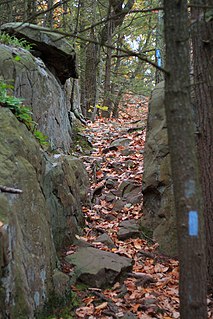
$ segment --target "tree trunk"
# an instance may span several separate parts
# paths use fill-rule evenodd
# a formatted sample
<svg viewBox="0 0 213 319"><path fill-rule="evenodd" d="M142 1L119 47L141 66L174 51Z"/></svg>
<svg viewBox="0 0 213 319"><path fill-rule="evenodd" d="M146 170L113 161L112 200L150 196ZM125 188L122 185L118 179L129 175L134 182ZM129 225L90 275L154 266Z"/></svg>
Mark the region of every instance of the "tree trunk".
<svg viewBox="0 0 213 319"><path fill-rule="evenodd" d="M159 10L158 15L158 20L156 32L156 62L158 66L163 67L164 67L165 52L164 47L164 42L165 44L164 37L164 12L161 10ZM156 70L156 84L164 80L164 76L163 72L157 69ZM162 5L163 0L160 0L159 2L159 6L163 6Z"/></svg>
<svg viewBox="0 0 213 319"><path fill-rule="evenodd" d="M213 30L212 9L207 10L201 9L192 9L192 18L195 22L192 29L193 57L194 81L194 86L195 104L197 117L198 139L197 137L199 159L201 172L202 188L204 200L204 212L206 228L207 244L207 264L208 282L210 290L213 291L213 208L213 188L212 184L213 178L213 70L212 66L213 60ZM213 6L213 0L209 0L207 1L197 1L202 5L206 5Z"/></svg>
<svg viewBox="0 0 213 319"><path fill-rule="evenodd" d="M87 46L86 51L86 55L85 76L85 90L86 110L86 116L90 118L95 107L96 99L96 91L97 87L96 82L97 70L97 66L98 60L97 62L98 50L98 45L97 45L93 43L88 43ZM92 30L91 29L90 38L95 40L94 31Z"/></svg>
<svg viewBox="0 0 213 319"><path fill-rule="evenodd" d="M53 28L53 10L50 9L53 7L53 0L48 0L47 5L47 9L49 10L46 15L46 26L50 28Z"/></svg>
<svg viewBox="0 0 213 319"><path fill-rule="evenodd" d="M202 205L196 149L195 136L190 98L190 68L188 18L187 0L176 1L164 0L165 16L166 63L165 88L165 101L167 121L169 143L171 158L172 179L173 179L177 224L180 270L180 282L179 286L180 304L180 313L181 319L203 319L207 318L206 291L206 271L205 242L204 221L202 211Z"/></svg>
<svg viewBox="0 0 213 319"><path fill-rule="evenodd" d="M111 110L112 106L111 95L111 68L112 54L112 50L111 48L107 48L106 59L105 70L104 89L104 95L103 106L107 106L108 108L108 110L106 111L102 111L102 115L105 117L110 117ZM111 46L112 44L112 37L113 27L113 23L110 19L107 23L108 27L107 28L107 44ZM110 14L111 10L111 4L109 7L109 13L108 18L112 17L111 16Z"/></svg>

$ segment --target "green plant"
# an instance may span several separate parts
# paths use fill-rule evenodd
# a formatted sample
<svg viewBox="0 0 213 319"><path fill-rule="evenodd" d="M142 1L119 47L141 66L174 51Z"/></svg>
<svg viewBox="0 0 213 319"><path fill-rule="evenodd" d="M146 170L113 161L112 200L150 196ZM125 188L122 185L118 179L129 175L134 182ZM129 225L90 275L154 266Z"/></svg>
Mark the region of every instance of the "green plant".
<svg viewBox="0 0 213 319"><path fill-rule="evenodd" d="M11 36L4 32L1 32L0 35L0 43L17 47L20 47L26 50L30 51L32 49L33 45L29 43L25 40L23 39L19 39L14 36Z"/></svg>
<svg viewBox="0 0 213 319"><path fill-rule="evenodd" d="M41 145L48 145L49 143L48 144L47 139L48 137L44 135L41 131L36 130L32 133L34 133L34 135Z"/></svg>
<svg viewBox="0 0 213 319"><path fill-rule="evenodd" d="M50 296L49 300L46 304L42 312L37 314L36 318L41 319L57 319L61 318L66 319L71 319L75 318L75 314L74 312L76 308L80 306L80 300L76 293L72 291L68 292L63 298L59 296L54 293Z"/></svg>
<svg viewBox="0 0 213 319"><path fill-rule="evenodd" d="M29 107L23 105L23 99L14 97L13 95L9 95L8 92L9 89L13 89L13 86L5 83L5 82L0 81L0 102L1 106L9 108L14 114L18 120L26 125L28 129L32 132L41 145L48 145L47 138L43 133L35 129L37 125L37 124L32 118L32 113Z"/></svg>

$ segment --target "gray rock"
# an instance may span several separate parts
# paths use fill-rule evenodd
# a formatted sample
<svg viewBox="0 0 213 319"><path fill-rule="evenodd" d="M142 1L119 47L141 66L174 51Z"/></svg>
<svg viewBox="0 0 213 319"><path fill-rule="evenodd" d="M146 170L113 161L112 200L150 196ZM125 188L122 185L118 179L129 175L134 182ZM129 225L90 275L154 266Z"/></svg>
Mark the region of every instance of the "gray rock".
<svg viewBox="0 0 213 319"><path fill-rule="evenodd" d="M84 217L81 209L82 203L86 204L89 184L89 179L82 162L78 159L69 155L58 154L51 157L46 157L47 159L43 179L43 190L47 205L50 211L53 236L56 249L60 249L62 245L66 246L75 240L75 234L81 234L81 230L84 224Z"/></svg>
<svg viewBox="0 0 213 319"><path fill-rule="evenodd" d="M73 48L65 38L60 34L56 31L52 31L51 29L32 24L19 22L15 22L2 25L0 29L8 34L13 35L19 39L24 39L33 44L33 48L32 53L36 50L36 55L38 55L45 64L60 80L63 85L67 79L71 77L78 77L77 73L76 62L76 56Z"/></svg>
<svg viewBox="0 0 213 319"><path fill-rule="evenodd" d="M56 269L53 274L53 282L55 294L60 297L65 298L65 297L70 290L70 277L64 273Z"/></svg>
<svg viewBox="0 0 213 319"><path fill-rule="evenodd" d="M118 189L118 191L123 200L127 203L130 203L134 205L138 203L141 203L142 199L142 189L141 185L135 183L134 181L130 180L126 180L122 182Z"/></svg>
<svg viewBox="0 0 213 319"><path fill-rule="evenodd" d="M122 317L120 318L124 319L137 319L137 318L132 312L128 312Z"/></svg>
<svg viewBox="0 0 213 319"><path fill-rule="evenodd" d="M116 254L100 250L93 248L90 247L86 248L80 248L77 252L72 255L66 257L67 261L75 266L74 275L77 281L83 282L91 287L97 287L99 288L108 286L123 278L127 272L131 271L132 267L132 260L129 258L120 256Z"/></svg>
<svg viewBox="0 0 213 319"><path fill-rule="evenodd" d="M121 155L126 156L128 156L134 153L134 150L132 150L128 148L121 150Z"/></svg>
<svg viewBox="0 0 213 319"><path fill-rule="evenodd" d="M33 136L27 129L25 125L19 122L8 108L0 107L0 121L1 125L0 136L0 185L21 189L23 193L19 194L5 193L0 192L0 296L1 305L0 310L0 317L5 318L6 314L12 319L21 318L34 318L34 312L41 310L51 293L56 287L57 293L61 282L52 279L58 262L55 246L58 250L64 242L72 239L83 223L83 217L81 211L81 205L86 199L86 186L88 182L86 173L81 162L69 156L62 155L53 159L46 156Z"/></svg>
<svg viewBox="0 0 213 319"><path fill-rule="evenodd" d="M34 57L27 51L22 49L0 44L0 78L8 83L12 82L14 89L12 93L17 97L20 97L24 99L24 104L32 109L33 114L33 118L38 124L37 129L47 136L52 150L58 149L66 153L70 150L72 139L72 129L69 118L68 110L70 106L66 104L66 95L63 87L58 82L52 73L47 68L41 60ZM14 58L17 54L20 58L18 62Z"/></svg>
<svg viewBox="0 0 213 319"><path fill-rule="evenodd" d="M129 142L132 142L132 139L126 138L120 138L115 140L110 144L111 148L113 146L117 147L120 146L127 146L131 143Z"/></svg>
<svg viewBox="0 0 213 319"><path fill-rule="evenodd" d="M108 189L114 188L117 184L118 183L117 178L107 178L107 179L105 184Z"/></svg>
<svg viewBox="0 0 213 319"><path fill-rule="evenodd" d="M154 239L160 244L160 250L164 253L172 255L177 255L177 246L176 227L174 201L170 165L170 157L168 147L168 141L165 110L164 99L164 83L162 82L157 85L153 91L149 105L149 109L144 157L143 191L143 216L141 220L141 226L144 232L152 231Z"/></svg>
<svg viewBox="0 0 213 319"><path fill-rule="evenodd" d="M126 203L126 201L122 199L115 199L113 203L113 210L116 211L121 211L125 205Z"/></svg>
<svg viewBox="0 0 213 319"><path fill-rule="evenodd" d="M117 235L119 240L125 240L131 238L135 238L140 236L139 226L137 222L138 221L132 220L125 220L127 221L122 221L119 225L120 228Z"/></svg>
<svg viewBox="0 0 213 319"><path fill-rule="evenodd" d="M68 278L55 272L58 262L55 246L58 250L63 242L70 242L83 223L83 217L80 205L86 202L88 181L86 172L81 162L71 156L58 154L51 157L44 152L36 140L23 123L18 122L14 115L6 107L0 107L0 185L22 189L22 194L0 193L0 317L13 319L20 318L35 318L34 313L41 310L52 293L61 293ZM57 149L65 153L69 152L72 140L71 139L72 130L68 113L70 106L66 103L67 99L64 88L54 75L54 70L49 70L42 61L23 49L0 44L0 80L13 83L14 89L9 92L17 97L25 98L24 104L32 108L33 118L38 124L38 129L47 135L52 150ZM13 56L18 56L17 61Z"/></svg>
<svg viewBox="0 0 213 319"><path fill-rule="evenodd" d="M108 202L111 202L115 200L116 198L116 196L111 193L106 193L108 194L104 195L104 199Z"/></svg>
<svg viewBox="0 0 213 319"><path fill-rule="evenodd" d="M116 247L113 241L108 234L105 233L101 235L96 238L96 242L100 242L104 244L110 248L114 248Z"/></svg>
<svg viewBox="0 0 213 319"><path fill-rule="evenodd" d="M0 121L1 125L0 136L0 185L22 189L23 194L0 193L0 219L4 224L2 227L2 233L4 240L4 244L0 251L2 250L7 259L3 258L4 261L0 283L0 296L4 292L1 302L0 313L5 310L11 319L22 318L34 318L34 311L40 309L47 299L50 291L54 289L52 279L52 274L57 262L56 252L52 238L50 213L46 204L41 185L42 157L39 146L32 134L27 129L25 125L18 122L14 115L6 108L0 108Z"/></svg>

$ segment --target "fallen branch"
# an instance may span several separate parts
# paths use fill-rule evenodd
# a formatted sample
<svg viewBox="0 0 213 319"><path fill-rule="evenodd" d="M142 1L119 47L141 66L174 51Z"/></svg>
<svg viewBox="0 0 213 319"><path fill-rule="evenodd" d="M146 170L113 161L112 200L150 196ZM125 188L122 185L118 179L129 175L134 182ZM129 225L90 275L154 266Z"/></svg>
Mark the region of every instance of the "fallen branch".
<svg viewBox="0 0 213 319"><path fill-rule="evenodd" d="M0 186L0 192L4 192L9 193L20 194L24 192L20 189L19 189L8 187L1 185Z"/></svg>

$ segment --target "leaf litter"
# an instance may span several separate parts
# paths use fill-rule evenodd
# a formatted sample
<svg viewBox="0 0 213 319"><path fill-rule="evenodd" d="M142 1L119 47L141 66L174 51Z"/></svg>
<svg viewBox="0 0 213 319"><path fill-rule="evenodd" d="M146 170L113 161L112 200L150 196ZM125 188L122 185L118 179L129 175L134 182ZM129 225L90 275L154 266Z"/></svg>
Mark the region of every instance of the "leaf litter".
<svg viewBox="0 0 213 319"><path fill-rule="evenodd" d="M130 220L139 220L142 216L142 200L137 204L125 202L117 209L115 204L122 196L117 191L123 182L130 180L141 188L143 171L143 157L145 137L145 126L148 108L148 102L140 104L140 98L135 98L121 115L119 119L108 119L100 117L93 123L89 122L86 132L93 144L93 151L89 156L81 155L90 178L91 184L90 191L91 207L82 207L85 217L84 235L79 238L97 248L134 259L133 270L122 283L116 282L112 288L102 289L92 287L86 288L82 291L77 285L72 286L72 290L76 292L82 302L81 306L75 310L76 318L101 319L127 318L152 319L165 319L180 318L179 311L178 280L179 280L178 261L158 253L158 244L144 234L137 238L129 238L125 240L119 240L117 235L121 221ZM100 234L107 234L114 243L114 247L109 247L103 243L96 240ZM73 245L67 248L66 255L76 252L76 247ZM116 146L111 146L111 142L122 139L121 144ZM64 263L64 271L69 273L69 267ZM213 316L209 309L209 319ZM139 104L139 108L134 107Z"/></svg>

